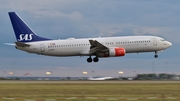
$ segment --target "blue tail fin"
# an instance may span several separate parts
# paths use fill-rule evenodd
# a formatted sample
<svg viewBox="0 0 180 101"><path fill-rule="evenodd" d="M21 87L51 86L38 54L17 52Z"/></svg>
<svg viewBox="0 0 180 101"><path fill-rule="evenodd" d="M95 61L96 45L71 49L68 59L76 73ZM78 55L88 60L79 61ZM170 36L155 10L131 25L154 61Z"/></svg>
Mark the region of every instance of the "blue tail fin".
<svg viewBox="0 0 180 101"><path fill-rule="evenodd" d="M44 38L36 35L33 31L20 17L14 12L9 12L9 16L14 30L16 38L18 42L29 42L40 41L49 40L51 39Z"/></svg>

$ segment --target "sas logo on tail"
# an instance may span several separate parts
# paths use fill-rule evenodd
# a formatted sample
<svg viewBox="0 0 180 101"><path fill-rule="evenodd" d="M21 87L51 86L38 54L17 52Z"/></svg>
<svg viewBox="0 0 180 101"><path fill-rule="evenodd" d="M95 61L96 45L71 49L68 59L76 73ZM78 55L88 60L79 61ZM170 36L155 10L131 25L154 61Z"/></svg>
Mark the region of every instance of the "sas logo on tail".
<svg viewBox="0 0 180 101"><path fill-rule="evenodd" d="M32 39L33 34L20 34L19 37L18 41L25 41L23 40L27 41L31 41Z"/></svg>

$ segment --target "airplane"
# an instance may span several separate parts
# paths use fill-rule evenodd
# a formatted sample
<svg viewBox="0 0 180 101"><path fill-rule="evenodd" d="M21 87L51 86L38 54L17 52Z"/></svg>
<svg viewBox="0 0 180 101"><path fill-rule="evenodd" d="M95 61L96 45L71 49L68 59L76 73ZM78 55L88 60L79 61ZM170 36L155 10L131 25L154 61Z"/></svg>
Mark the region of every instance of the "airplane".
<svg viewBox="0 0 180 101"><path fill-rule="evenodd" d="M89 77L88 80L110 80L117 79L119 78L111 77Z"/></svg>
<svg viewBox="0 0 180 101"><path fill-rule="evenodd" d="M42 37L37 35L20 17L17 13L13 12L8 12L16 38L17 41L13 44L9 43L4 43L10 45L14 45L16 49L17 49L28 52L29 53L34 53L39 55L54 56L60 57L73 56L88 56L87 61L89 63L94 62L98 62L99 58L116 57L121 57L128 53L132 53L151 52L155 52L154 58L158 58L158 54L157 53L162 51L172 46L172 43L163 39L163 38L156 36L128 36L112 37L108 37L88 38L82 38L78 39L72 38L63 39L63 40L58 39L56 40ZM94 58L91 57L94 56Z"/></svg>

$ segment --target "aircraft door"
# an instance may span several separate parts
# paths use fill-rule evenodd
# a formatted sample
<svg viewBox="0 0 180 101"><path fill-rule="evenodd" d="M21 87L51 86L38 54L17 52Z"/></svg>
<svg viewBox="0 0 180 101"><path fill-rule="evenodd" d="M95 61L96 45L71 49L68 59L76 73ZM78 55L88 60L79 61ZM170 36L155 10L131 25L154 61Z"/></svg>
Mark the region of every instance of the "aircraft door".
<svg viewBox="0 0 180 101"><path fill-rule="evenodd" d="M44 44L40 44L40 52L45 52L45 45Z"/></svg>
<svg viewBox="0 0 180 101"><path fill-rule="evenodd" d="M155 38L153 38L153 42L154 46L157 46L157 39Z"/></svg>

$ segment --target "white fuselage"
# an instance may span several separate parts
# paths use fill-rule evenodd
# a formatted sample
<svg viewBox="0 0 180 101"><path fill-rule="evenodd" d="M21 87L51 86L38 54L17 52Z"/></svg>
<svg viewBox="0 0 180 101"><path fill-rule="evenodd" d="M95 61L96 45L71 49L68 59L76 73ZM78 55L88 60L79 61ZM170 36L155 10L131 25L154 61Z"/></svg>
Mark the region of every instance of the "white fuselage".
<svg viewBox="0 0 180 101"><path fill-rule="evenodd" d="M87 56L91 55L89 53L91 44L90 44L89 40L96 40L102 44L103 45L110 48L121 47L125 49L126 51L126 53L130 53L149 52L154 52L161 51L171 46L172 44L169 42L164 40L163 38L154 36L124 36L120 37L111 37L93 38L89 38L77 39L71 38L63 40L56 40L42 41L32 42L26 43L30 45L29 47L21 47L15 46L19 49L30 53L34 53L43 55L54 56Z"/></svg>

